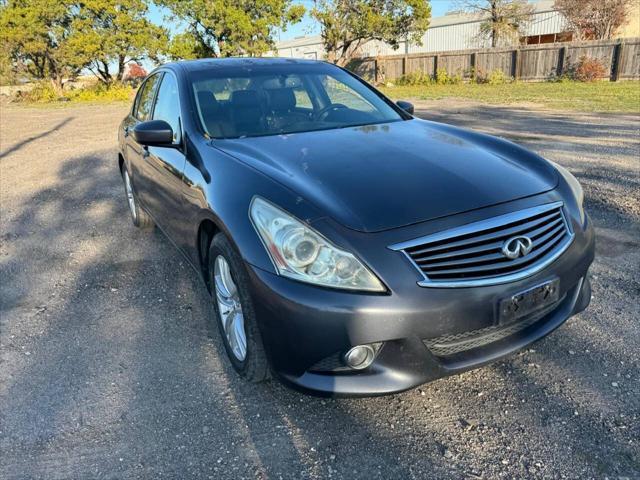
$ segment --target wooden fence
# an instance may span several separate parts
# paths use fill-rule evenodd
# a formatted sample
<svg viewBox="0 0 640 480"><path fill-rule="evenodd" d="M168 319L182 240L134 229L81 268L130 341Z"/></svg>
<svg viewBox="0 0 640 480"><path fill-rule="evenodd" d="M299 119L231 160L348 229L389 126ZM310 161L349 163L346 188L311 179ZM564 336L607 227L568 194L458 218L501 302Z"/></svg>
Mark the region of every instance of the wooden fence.
<svg viewBox="0 0 640 480"><path fill-rule="evenodd" d="M438 69L444 68L450 76L459 75L463 78L468 78L474 70L479 75L486 75L496 70L501 70L507 76L524 81L544 81L563 74L583 56L600 60L608 73L607 78L613 81L621 80L640 79L640 37L631 39L533 45L514 48L497 48L478 50L435 52L366 58L353 61L349 68L367 80L382 83L395 80L404 75L419 72L434 76Z"/></svg>

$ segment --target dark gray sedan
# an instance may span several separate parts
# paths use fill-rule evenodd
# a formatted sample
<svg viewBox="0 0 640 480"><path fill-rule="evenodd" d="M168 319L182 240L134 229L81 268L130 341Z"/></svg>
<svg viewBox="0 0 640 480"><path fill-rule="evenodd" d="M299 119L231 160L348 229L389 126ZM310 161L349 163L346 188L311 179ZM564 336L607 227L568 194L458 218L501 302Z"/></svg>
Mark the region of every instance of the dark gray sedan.
<svg viewBox="0 0 640 480"><path fill-rule="evenodd" d="M218 59L167 64L152 72L140 88L130 113L119 128L119 164L134 224L144 229L157 225L196 268L211 291L217 324L230 360L237 372L251 381L262 381L272 373L290 386L321 395L377 395L401 391L434 379L478 367L538 340L587 307L591 297L587 271L594 258L594 233L583 207L583 190L568 171L508 141L455 127L414 118L409 102L394 103L350 72L322 62L275 59Z"/></svg>

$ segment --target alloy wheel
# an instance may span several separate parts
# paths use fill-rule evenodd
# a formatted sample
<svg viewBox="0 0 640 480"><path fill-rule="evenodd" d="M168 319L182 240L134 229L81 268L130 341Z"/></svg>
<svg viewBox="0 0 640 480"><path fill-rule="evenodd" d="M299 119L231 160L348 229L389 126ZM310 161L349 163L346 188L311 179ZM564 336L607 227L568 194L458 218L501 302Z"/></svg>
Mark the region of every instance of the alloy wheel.
<svg viewBox="0 0 640 480"><path fill-rule="evenodd" d="M231 274L229 264L223 256L219 255L215 260L214 269L214 278L216 299L218 306L220 320L229 345L235 357L240 361L244 361L247 351L247 341L244 323L244 317L239 292Z"/></svg>

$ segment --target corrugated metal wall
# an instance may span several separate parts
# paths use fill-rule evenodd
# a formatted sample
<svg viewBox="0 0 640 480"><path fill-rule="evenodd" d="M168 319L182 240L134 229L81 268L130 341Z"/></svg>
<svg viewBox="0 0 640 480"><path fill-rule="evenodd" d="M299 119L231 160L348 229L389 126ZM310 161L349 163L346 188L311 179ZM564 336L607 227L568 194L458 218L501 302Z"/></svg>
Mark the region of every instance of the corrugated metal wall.
<svg viewBox="0 0 640 480"><path fill-rule="evenodd" d="M563 15L555 11L548 11L544 12L539 12L534 15L531 22L527 27L526 34L530 36L561 33L568 30L567 22Z"/></svg>
<svg viewBox="0 0 640 480"><path fill-rule="evenodd" d="M447 19L444 17L430 27L422 38L422 45L411 44L407 47L406 42L400 42L399 49L394 49L386 43L376 41L365 44L361 49L363 57L369 57L410 53L423 53L486 48L490 47L490 39L481 37L480 30L481 20L472 21L449 24L440 24ZM566 30L566 20L558 11L541 11L534 14L532 20L526 30L526 36L532 36L560 33ZM295 57L300 58L309 57L309 52L316 52L318 60L323 57L323 47L320 37L314 37L315 43L309 44L307 39L300 39L299 46L291 45L299 42L292 41L282 42L282 47L278 48L278 55L284 57Z"/></svg>

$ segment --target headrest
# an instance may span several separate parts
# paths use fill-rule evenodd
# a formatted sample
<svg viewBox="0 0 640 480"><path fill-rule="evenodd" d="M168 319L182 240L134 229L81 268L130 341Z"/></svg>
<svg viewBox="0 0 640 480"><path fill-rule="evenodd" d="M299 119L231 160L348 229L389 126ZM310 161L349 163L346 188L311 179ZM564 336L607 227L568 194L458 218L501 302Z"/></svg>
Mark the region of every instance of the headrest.
<svg viewBox="0 0 640 480"><path fill-rule="evenodd" d="M259 107L259 99L257 91L253 90L239 90L231 92L230 101L235 107Z"/></svg>
<svg viewBox="0 0 640 480"><path fill-rule="evenodd" d="M197 94L198 101L201 111L206 111L208 112L218 110L219 104L212 92L208 91L198 91Z"/></svg>
<svg viewBox="0 0 640 480"><path fill-rule="evenodd" d="M289 88L282 88L278 89L268 90L269 105L272 111L287 111L295 108L296 102L295 95L293 89Z"/></svg>

